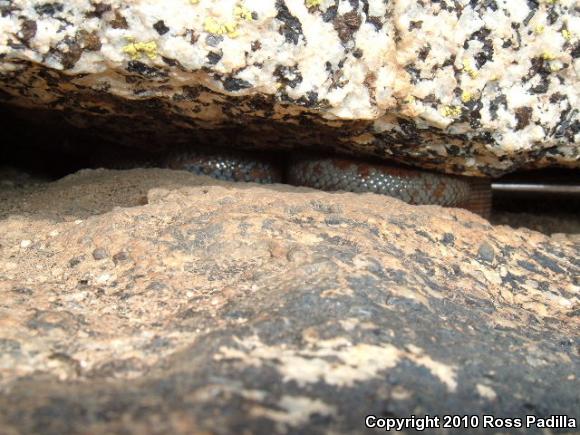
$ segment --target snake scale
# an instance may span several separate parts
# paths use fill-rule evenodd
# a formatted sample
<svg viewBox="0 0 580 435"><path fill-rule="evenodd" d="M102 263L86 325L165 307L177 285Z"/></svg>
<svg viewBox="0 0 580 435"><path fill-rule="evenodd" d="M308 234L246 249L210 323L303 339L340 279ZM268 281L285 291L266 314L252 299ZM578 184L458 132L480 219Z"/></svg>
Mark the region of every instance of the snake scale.
<svg viewBox="0 0 580 435"><path fill-rule="evenodd" d="M327 157L309 157L297 158L285 163L277 163L273 160L264 159L252 154L246 154L235 152L210 152L188 150L172 153L162 166L228 181L256 182L265 184L285 182L292 185L309 187L327 191L370 192L396 197L410 204L421 205L435 205L465 208L484 217L488 217L491 209L491 184L488 180L447 175L381 163L372 163L343 158Z"/></svg>

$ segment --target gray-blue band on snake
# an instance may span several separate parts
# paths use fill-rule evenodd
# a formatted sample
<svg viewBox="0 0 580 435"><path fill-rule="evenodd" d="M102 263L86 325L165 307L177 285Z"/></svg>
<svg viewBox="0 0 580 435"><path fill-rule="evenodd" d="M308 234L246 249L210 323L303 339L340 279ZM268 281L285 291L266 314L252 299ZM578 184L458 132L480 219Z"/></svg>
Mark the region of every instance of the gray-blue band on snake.
<svg viewBox="0 0 580 435"><path fill-rule="evenodd" d="M466 208L485 217L489 215L491 204L491 193L490 182L486 180L453 176L383 164L374 164L341 158L330 158L308 157L290 162L286 168L286 181L283 176L284 171L272 161L236 152L227 153L196 152L189 151L175 153L169 158L164 166L189 171L198 175L205 175L228 181L239 181L263 183L275 183L284 181L297 186L305 186L328 191L372 192L398 198L410 204L423 205L436 205Z"/></svg>

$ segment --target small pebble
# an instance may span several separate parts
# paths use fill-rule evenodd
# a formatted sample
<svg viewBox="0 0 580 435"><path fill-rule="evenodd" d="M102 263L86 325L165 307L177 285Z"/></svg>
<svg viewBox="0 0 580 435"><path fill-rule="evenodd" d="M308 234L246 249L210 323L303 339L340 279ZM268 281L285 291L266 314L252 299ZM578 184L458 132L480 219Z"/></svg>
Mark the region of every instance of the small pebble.
<svg viewBox="0 0 580 435"><path fill-rule="evenodd" d="M95 260L100 260L104 259L108 257L108 254L106 250L102 248L97 248L93 251L92 255Z"/></svg>
<svg viewBox="0 0 580 435"><path fill-rule="evenodd" d="M25 249L31 246L32 242L31 240L22 240L20 244L20 247Z"/></svg>
<svg viewBox="0 0 580 435"><path fill-rule="evenodd" d="M119 252L113 256L113 260L115 264L125 261L129 258L127 253L122 251L120 252Z"/></svg>
<svg viewBox="0 0 580 435"><path fill-rule="evenodd" d="M84 260L84 257L82 256L78 256L80 257L74 257L70 259L68 264L70 268L74 268Z"/></svg>
<svg viewBox="0 0 580 435"><path fill-rule="evenodd" d="M495 253L493 248L489 243L485 242L483 242L480 246L478 250L478 257L479 259L488 263L492 263L495 257Z"/></svg>
<svg viewBox="0 0 580 435"><path fill-rule="evenodd" d="M443 236L442 241L443 244L453 246L455 241L455 237L453 234L449 233L445 233Z"/></svg>

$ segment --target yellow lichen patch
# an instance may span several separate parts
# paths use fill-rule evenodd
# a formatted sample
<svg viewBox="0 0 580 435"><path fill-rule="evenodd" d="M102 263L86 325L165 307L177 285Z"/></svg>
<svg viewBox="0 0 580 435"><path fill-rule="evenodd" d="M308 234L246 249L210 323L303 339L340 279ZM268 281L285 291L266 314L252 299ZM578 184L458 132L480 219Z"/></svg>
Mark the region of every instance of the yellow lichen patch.
<svg viewBox="0 0 580 435"><path fill-rule="evenodd" d="M319 6L322 2L322 0L305 0L305 4L307 8L309 8Z"/></svg>
<svg viewBox="0 0 580 435"><path fill-rule="evenodd" d="M455 118L461 115L461 108L457 106L445 106L441 109L441 113L446 117Z"/></svg>
<svg viewBox="0 0 580 435"><path fill-rule="evenodd" d="M479 73L478 72L473 66L470 60L468 59L464 59L463 62L463 67L464 71L470 75L470 77L474 79L478 77Z"/></svg>
<svg viewBox="0 0 580 435"><path fill-rule="evenodd" d="M222 28L220 24L212 17L209 17L205 20L204 25L204 30L209 33L219 34L221 32Z"/></svg>
<svg viewBox="0 0 580 435"><path fill-rule="evenodd" d="M239 5L234 8L234 16L238 19L247 20L251 20L252 18L252 13L249 9L242 5Z"/></svg>
<svg viewBox="0 0 580 435"><path fill-rule="evenodd" d="M236 38L239 34L239 28L240 22L245 20L248 21L253 19L251 11L242 4L238 4L234 9L232 13L233 18L232 21L221 22L212 17L205 18L204 29L206 32L218 35L225 35L231 38Z"/></svg>
<svg viewBox="0 0 580 435"><path fill-rule="evenodd" d="M471 101L475 98L475 95L473 93L464 90L462 93L461 98L461 99L463 103L467 103Z"/></svg>
<svg viewBox="0 0 580 435"><path fill-rule="evenodd" d="M544 52L542 55L542 59L546 60L547 61L551 61L556 59L556 56L552 53L548 52Z"/></svg>
<svg viewBox="0 0 580 435"><path fill-rule="evenodd" d="M212 17L208 17L204 23L204 29L206 32L218 35L226 35L232 38L239 36L238 30L238 23L234 22L219 23L217 20Z"/></svg>
<svg viewBox="0 0 580 435"><path fill-rule="evenodd" d="M539 24L534 27L534 32L539 35L545 32L545 26L540 24Z"/></svg>
<svg viewBox="0 0 580 435"><path fill-rule="evenodd" d="M565 40L570 41L572 38L572 34L569 30L565 29L564 28L561 32L561 33Z"/></svg>
<svg viewBox="0 0 580 435"><path fill-rule="evenodd" d="M157 57L158 53L158 49L157 45L155 41L151 41L149 42L131 42L125 46L124 46L122 51L130 56L134 60L139 59L142 55L146 55L149 59L153 59Z"/></svg>

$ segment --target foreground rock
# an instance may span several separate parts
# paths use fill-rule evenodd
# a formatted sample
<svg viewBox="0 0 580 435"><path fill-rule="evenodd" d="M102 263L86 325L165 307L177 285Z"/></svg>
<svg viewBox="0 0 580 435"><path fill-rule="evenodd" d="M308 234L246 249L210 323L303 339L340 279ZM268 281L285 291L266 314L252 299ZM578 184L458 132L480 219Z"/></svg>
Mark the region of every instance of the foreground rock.
<svg viewBox="0 0 580 435"><path fill-rule="evenodd" d="M0 189L0 423L3 433L251 433L360 432L367 414L395 417L453 414L492 414L498 417L579 415L578 288L580 243L577 237L550 238L539 233L495 227L466 211L414 206L376 195L333 194L287 187L226 184L176 171L141 170L124 172L84 171L55 183Z"/></svg>
<svg viewBox="0 0 580 435"><path fill-rule="evenodd" d="M207 143L229 147L290 148L331 148L360 155L375 155L456 174L496 176L518 168L560 165L578 167L580 130L578 114L579 16L574 0L540 1L521 0L476 2L465 0L449 2L294 0L193 1L167 0L48 2L17 0L0 2L0 101L15 106L64 114L68 122L115 140L155 151L177 143ZM29 112L28 117L38 119L42 114Z"/></svg>

